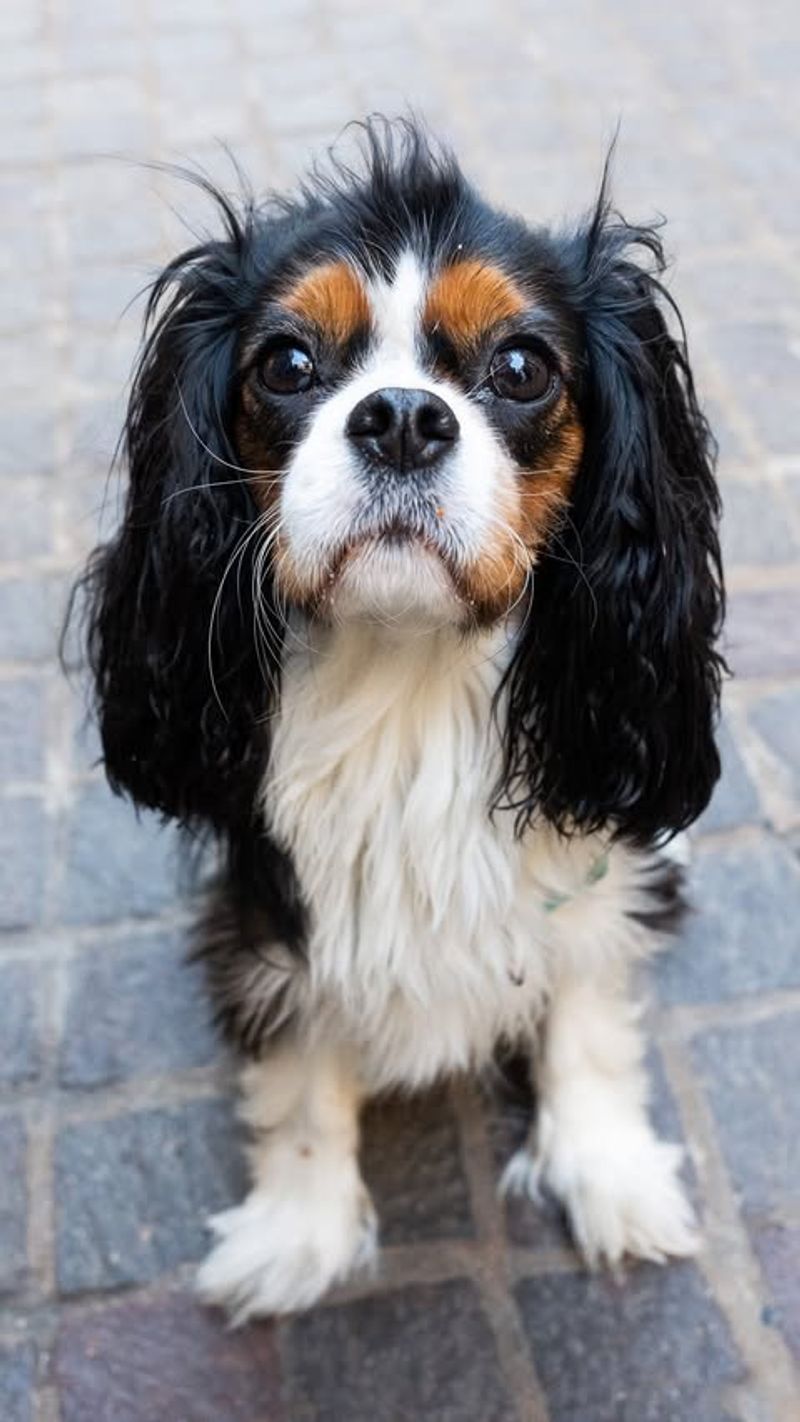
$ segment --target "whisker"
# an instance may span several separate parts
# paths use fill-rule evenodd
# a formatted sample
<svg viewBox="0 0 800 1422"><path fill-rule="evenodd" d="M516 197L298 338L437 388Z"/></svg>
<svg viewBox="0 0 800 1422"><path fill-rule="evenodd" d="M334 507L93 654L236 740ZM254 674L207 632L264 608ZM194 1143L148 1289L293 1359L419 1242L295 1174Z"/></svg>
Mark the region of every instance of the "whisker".
<svg viewBox="0 0 800 1422"><path fill-rule="evenodd" d="M177 376L175 376L175 383L181 408L191 433L197 442L212 459L223 466L246 476L280 475L283 471L272 469L255 470L234 463L217 454L204 440L194 425L189 414Z"/></svg>

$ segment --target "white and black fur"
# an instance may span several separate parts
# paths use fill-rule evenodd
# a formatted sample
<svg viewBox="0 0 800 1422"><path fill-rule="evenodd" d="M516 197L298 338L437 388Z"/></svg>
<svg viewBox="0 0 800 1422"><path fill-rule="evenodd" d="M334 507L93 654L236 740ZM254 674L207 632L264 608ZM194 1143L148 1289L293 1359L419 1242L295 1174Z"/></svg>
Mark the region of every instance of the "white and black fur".
<svg viewBox="0 0 800 1422"><path fill-rule="evenodd" d="M243 1117L252 1131L252 1188L244 1203L213 1221L217 1242L199 1275L202 1294L240 1319L305 1307L375 1254L376 1221L357 1163L359 1105L370 1095L487 1064L499 1042L525 1046L533 1056L540 1109L528 1144L507 1166L504 1187L534 1196L543 1185L561 1201L588 1262L690 1254L697 1232L678 1178L680 1150L657 1139L649 1123L632 969L659 946L677 872L658 847L705 807L719 769L713 734L722 662L714 649L723 603L711 439L697 405L682 337L667 328L670 300L638 253L661 267L658 237L611 215L604 190L585 224L554 235L485 206L454 163L412 127L367 126L364 171L334 168L291 200L219 202L226 231L175 259L155 283L124 436L130 482L123 527L89 565L90 643L107 772L114 787L190 827L214 830L228 862L198 944L224 1033L250 1060L242 1072Z"/></svg>

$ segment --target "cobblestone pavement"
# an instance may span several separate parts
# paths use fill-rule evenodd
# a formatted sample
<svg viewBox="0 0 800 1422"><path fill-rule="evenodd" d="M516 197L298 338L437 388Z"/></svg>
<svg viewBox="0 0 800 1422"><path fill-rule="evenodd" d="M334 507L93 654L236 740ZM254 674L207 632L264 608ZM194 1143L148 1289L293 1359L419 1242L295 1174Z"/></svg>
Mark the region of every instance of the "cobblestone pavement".
<svg viewBox="0 0 800 1422"><path fill-rule="evenodd" d="M352 0L5 0L0 4L2 299L0 608L0 1415L8 1422L397 1422L405 1418L476 1422L783 1422L800 1417L800 1093L800 638L800 281L796 0L676 0L658 7L628 1L408 0L387 10ZM94 763L96 746L56 665L54 637L67 583L94 539L142 306L125 305L185 234L172 208L202 223L197 196L166 177L103 156L194 158L219 175L227 163L214 139L228 141L259 184L281 185L353 115L412 102L450 137L491 195L541 219L581 210L595 187L606 141L622 118L616 185L620 206L639 218L663 210L702 388L720 435L731 609L728 645L737 676L726 693L724 782L697 831L692 924L653 979L655 1108L670 1133L686 1141L707 1243L697 1264L633 1269L626 1284L582 1274L555 1218L497 1204L493 1179L521 1124L462 1085L419 1102L369 1112L365 1164L382 1208L386 1249L381 1276L300 1320L230 1332L190 1301L192 1268L204 1249L204 1217L240 1194L243 1173L226 1068L207 1028L199 987L179 962L188 909L176 894L172 837L110 796Z"/></svg>

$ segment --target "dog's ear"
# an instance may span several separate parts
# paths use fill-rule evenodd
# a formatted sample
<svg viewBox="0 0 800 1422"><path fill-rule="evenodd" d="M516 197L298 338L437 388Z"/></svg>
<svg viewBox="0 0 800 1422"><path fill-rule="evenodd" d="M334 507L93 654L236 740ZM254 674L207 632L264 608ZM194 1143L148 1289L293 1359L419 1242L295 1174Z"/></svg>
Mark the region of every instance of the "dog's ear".
<svg viewBox="0 0 800 1422"><path fill-rule="evenodd" d="M611 217L604 191L593 216L563 251L568 280L586 342L582 403L586 445L568 517L534 575L533 601L505 681L507 725L501 802L515 807L520 827L539 812L563 830L607 826L640 842L688 826L705 807L720 769L713 733L724 663L713 645L720 629L724 599L717 530L719 502L713 471L715 446L698 406L679 313L659 281L664 255L656 233ZM634 260L644 250L653 272Z"/></svg>
<svg viewBox="0 0 800 1422"><path fill-rule="evenodd" d="M114 540L96 551L83 581L87 609L89 661L95 678L97 708L107 773L113 788L182 822L209 821L222 829L249 815L263 758L262 729L277 671L277 623L271 586L261 579L259 617L269 619L276 633L259 649L254 629L255 538L250 537L257 514L243 470L240 478L232 435L238 337L253 259L253 214L239 215L217 194L227 228L224 238L199 245L174 260L157 279L149 299L145 339L133 383L122 444L130 479L123 522Z"/></svg>

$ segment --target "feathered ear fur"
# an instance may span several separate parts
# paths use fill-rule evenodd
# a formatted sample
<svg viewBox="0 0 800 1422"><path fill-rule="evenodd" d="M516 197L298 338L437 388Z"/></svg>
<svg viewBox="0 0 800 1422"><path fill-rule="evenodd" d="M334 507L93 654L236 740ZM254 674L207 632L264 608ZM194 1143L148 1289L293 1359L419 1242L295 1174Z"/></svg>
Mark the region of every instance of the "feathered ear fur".
<svg viewBox="0 0 800 1422"><path fill-rule="evenodd" d="M128 792L136 801L187 823L202 821L223 829L249 820L264 759L262 736L268 696L278 677L278 634L270 584L259 584L260 612L277 629L268 646L258 646L254 630L254 579L258 574L256 539L247 537L258 515L245 478L239 476L231 432L237 338L252 290L252 211L240 216L211 188L227 227L224 239L197 246L174 260L156 280L148 304L145 341L134 380L122 443L130 478L123 524L112 542L96 551L83 583L88 596L88 643L107 773L113 788Z"/></svg>
<svg viewBox="0 0 800 1422"><path fill-rule="evenodd" d="M640 842L688 826L705 807L720 770L713 730L724 663L714 647L722 619L724 598L717 529L719 499L713 472L715 446L697 403L679 312L657 278L664 266L662 246L653 229L631 227L610 215L604 186L595 214L566 251L567 279L585 334L586 362L583 408L586 442L569 518L535 574L532 607L506 678L507 716L504 777L500 800L516 808L520 828L540 812L561 829L609 827ZM647 254L655 275L633 260L637 251ZM670 334L665 315L674 317L678 335Z"/></svg>

